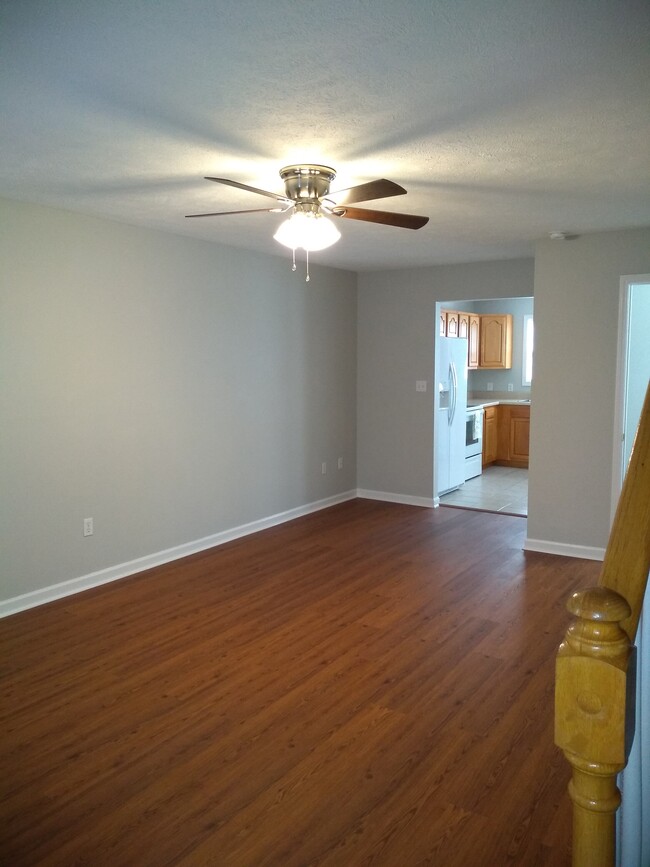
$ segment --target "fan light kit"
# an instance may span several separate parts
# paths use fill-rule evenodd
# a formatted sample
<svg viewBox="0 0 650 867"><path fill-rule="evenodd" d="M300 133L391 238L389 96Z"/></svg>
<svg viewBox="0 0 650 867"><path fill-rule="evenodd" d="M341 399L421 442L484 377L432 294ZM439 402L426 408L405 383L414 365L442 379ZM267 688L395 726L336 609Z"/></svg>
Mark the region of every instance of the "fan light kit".
<svg viewBox="0 0 650 867"><path fill-rule="evenodd" d="M326 249L340 239L340 233L331 220L319 213L305 212L296 210L290 218L282 223L274 235L274 239L285 246L292 249L301 248L308 252Z"/></svg>
<svg viewBox="0 0 650 867"><path fill-rule="evenodd" d="M288 219L283 221L273 238L293 251L293 270L296 271L295 250L301 248L306 251L307 263L307 281L309 281L309 253L325 249L340 239L340 233L330 217L339 217L417 230L427 223L429 218L413 215L350 207L350 204L406 194L406 189L391 181L380 179L330 193L330 185L336 176L335 170L326 166L310 164L286 166L279 171L285 186L285 195L278 194L256 188L230 179L211 177L205 179L275 199L280 205L272 208L253 209L186 215L191 217L219 216L246 213L291 213Z"/></svg>

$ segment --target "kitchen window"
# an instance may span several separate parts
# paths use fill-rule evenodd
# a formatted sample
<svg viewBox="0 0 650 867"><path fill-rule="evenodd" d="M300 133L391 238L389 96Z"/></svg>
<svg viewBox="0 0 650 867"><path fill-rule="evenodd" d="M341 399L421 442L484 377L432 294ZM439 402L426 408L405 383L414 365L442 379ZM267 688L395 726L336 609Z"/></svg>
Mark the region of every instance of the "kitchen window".
<svg viewBox="0 0 650 867"><path fill-rule="evenodd" d="M523 342L522 384L522 386L531 386L532 381L533 365L534 333L534 328L533 315L529 314L524 315Z"/></svg>

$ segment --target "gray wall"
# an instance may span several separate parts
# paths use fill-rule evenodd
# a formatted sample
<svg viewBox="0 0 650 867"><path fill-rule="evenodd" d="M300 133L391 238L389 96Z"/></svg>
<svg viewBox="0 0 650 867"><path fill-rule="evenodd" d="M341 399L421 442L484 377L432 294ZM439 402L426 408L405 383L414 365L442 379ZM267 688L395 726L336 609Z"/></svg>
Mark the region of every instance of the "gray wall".
<svg viewBox="0 0 650 867"><path fill-rule="evenodd" d="M388 493L403 497L433 498L433 407L434 337L437 333L436 302L532 296L534 265L532 258L425 268L359 274L358 329L358 485L360 489ZM427 393L415 392L415 380L428 380Z"/></svg>
<svg viewBox="0 0 650 867"><path fill-rule="evenodd" d="M433 491L433 380L436 301L531 297L534 277L536 344L531 427L529 538L576 545L604 547L609 526L619 285L621 275L650 273L650 229L597 234L562 243L543 241L534 260L512 260L358 275L358 330L355 274L314 266L310 285L291 273L287 261L51 209L0 201L0 415L0 552L1 598L8 598L185 543L355 488L430 499ZM95 519L95 536L82 538L82 518ZM418 378L429 382L425 394L414 391ZM344 457L344 470L334 470L338 456ZM321 461L328 461L328 475L321 476Z"/></svg>
<svg viewBox="0 0 650 867"><path fill-rule="evenodd" d="M537 244L535 263L535 371L532 389L528 535L530 539L604 548L608 537L612 475L618 311L621 276L650 273L650 229L590 234L565 242L542 241Z"/></svg>
<svg viewBox="0 0 650 867"><path fill-rule="evenodd" d="M290 270L290 259L269 257L57 210L0 201L0 384L1 596L5 599L185 543L356 487L356 274L314 266L309 285ZM94 517L95 536L82 538L82 519ZM336 470L337 457L344 457L344 470ZM328 475L321 475L321 461L328 462Z"/></svg>

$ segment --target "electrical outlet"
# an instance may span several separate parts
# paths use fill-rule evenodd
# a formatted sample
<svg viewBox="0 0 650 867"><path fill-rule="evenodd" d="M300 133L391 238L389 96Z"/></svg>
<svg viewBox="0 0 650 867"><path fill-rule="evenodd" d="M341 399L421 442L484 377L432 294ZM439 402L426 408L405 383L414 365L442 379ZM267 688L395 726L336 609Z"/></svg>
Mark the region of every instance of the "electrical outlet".
<svg viewBox="0 0 650 867"><path fill-rule="evenodd" d="M486 387L488 392L494 391L493 390L493 384L492 382L488 382Z"/></svg>
<svg viewBox="0 0 650 867"><path fill-rule="evenodd" d="M514 387L513 383L508 383L507 387L507 391L509 392L513 392L514 391Z"/></svg>
<svg viewBox="0 0 650 867"><path fill-rule="evenodd" d="M324 476L326 474L327 470L327 464L326 462L322 462L321 467L321 472Z"/></svg>
<svg viewBox="0 0 650 867"><path fill-rule="evenodd" d="M427 381L425 380L420 380L416 381L416 391L419 392L426 392L427 390Z"/></svg>
<svg viewBox="0 0 650 867"><path fill-rule="evenodd" d="M93 517L83 518L83 533L84 537L92 536L94 532L93 521Z"/></svg>
<svg viewBox="0 0 650 867"><path fill-rule="evenodd" d="M339 470L343 469L343 459L344 458L340 457L338 459L338 468Z"/></svg>

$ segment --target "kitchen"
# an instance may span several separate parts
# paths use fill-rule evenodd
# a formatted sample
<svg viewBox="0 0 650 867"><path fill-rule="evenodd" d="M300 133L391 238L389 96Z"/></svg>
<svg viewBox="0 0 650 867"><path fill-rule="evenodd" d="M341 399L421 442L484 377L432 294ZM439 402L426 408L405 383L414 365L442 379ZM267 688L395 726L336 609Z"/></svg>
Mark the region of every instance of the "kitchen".
<svg viewBox="0 0 650 867"><path fill-rule="evenodd" d="M457 301L437 304L439 327L436 339L435 414L435 468L436 502L444 505L527 516L528 450L533 348L533 298L511 298L486 301Z"/></svg>

